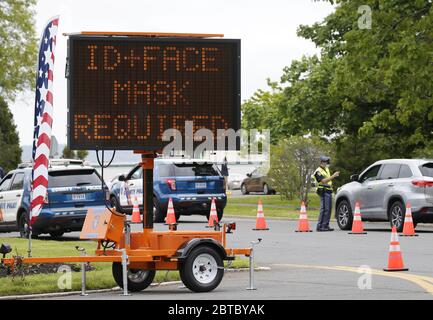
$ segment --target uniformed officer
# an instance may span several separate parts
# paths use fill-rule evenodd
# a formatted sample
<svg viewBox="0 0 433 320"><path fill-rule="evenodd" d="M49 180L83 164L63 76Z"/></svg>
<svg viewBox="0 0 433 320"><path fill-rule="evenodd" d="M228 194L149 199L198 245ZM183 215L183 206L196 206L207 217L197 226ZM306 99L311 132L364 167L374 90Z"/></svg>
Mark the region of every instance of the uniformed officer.
<svg viewBox="0 0 433 320"><path fill-rule="evenodd" d="M331 216L332 204L332 180L339 176L340 172L338 171L331 175L329 168L330 161L330 157L326 156L320 156L320 166L316 169L314 173L314 177L316 181L317 189L317 193L320 197L321 202L319 218L318 217L317 231L333 231L334 229L330 228L329 224Z"/></svg>
<svg viewBox="0 0 433 320"><path fill-rule="evenodd" d="M227 187L229 172L227 157L224 157L223 164L222 162L221 169L221 173L225 180L225 184Z"/></svg>

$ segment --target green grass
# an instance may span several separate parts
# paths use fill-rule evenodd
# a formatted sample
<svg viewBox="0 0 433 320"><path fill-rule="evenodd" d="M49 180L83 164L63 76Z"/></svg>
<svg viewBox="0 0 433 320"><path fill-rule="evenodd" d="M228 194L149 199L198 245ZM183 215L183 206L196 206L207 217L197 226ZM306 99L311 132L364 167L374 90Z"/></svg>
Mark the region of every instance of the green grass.
<svg viewBox="0 0 433 320"><path fill-rule="evenodd" d="M224 213L225 216L238 216L255 217L257 214L257 204L259 199L262 200L265 217L284 218L296 219L299 218L299 210L300 204L298 199L290 200L283 200L280 195L265 195L263 196L254 196L233 198L229 197ZM310 202L309 207L314 208L307 211L309 219L317 219L319 213L320 201L319 197L315 194L310 194ZM286 208L278 208L281 207L288 207Z"/></svg>
<svg viewBox="0 0 433 320"><path fill-rule="evenodd" d="M263 205L289 206L294 207L300 207L300 203L299 199L294 199L290 200L282 199L280 195L258 195L256 196L251 196L239 197L233 198L229 196L227 201L231 204L253 204L257 205L258 200L262 198ZM309 196L309 207L320 207L320 199L316 193L310 193Z"/></svg>
<svg viewBox="0 0 433 320"><path fill-rule="evenodd" d="M81 272L72 272L71 289L61 290L58 286L59 277L63 274L49 274L27 275L23 279L18 276L13 279L10 277L0 277L0 296L58 292L77 291L81 290ZM79 254L76 250L74 246L80 246L86 249L88 254L92 254L96 248L96 243L92 241L66 241L44 240L32 240L33 245L32 256L37 257L70 256L75 256ZM111 267L111 263L91 263L97 269L87 272L87 284L86 288L89 290L113 288L116 284L112 276ZM13 249L13 255L27 256L27 251L28 241L25 239L11 238L0 238L0 243L7 243L11 245ZM156 283L168 281L176 281L180 279L178 271L158 271L154 281ZM238 258L229 266L232 268L244 268L248 267L248 260Z"/></svg>

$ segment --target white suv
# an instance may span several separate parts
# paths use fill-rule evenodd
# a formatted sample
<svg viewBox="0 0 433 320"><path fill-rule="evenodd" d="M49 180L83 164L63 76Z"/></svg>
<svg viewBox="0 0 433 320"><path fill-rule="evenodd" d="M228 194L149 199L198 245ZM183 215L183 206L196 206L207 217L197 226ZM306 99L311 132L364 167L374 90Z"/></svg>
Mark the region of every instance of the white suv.
<svg viewBox="0 0 433 320"><path fill-rule="evenodd" d="M353 212L356 201L360 201L362 218L366 221L389 221L391 225L395 225L400 233L403 228L406 204L410 202L414 225L418 223L433 223L433 160L413 159L390 159L376 162L363 171L360 175L351 176L351 182L338 189L336 196L336 218L340 229L345 230L351 229L353 218Z"/></svg>

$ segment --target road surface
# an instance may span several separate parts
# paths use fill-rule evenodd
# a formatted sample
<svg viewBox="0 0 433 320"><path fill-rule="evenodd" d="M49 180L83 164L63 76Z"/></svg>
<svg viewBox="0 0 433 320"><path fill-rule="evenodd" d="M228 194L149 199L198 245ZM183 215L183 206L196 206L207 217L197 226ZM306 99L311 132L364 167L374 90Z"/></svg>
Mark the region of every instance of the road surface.
<svg viewBox="0 0 433 320"><path fill-rule="evenodd" d="M257 291L245 291L248 284L248 272L226 273L221 285L211 293L193 293L177 284L150 288L140 293L135 293L127 299L174 299L178 300L197 299L433 299L433 225L419 225L417 229L419 237L399 237L405 265L409 268L409 272L386 273L381 270L387 265L390 230L388 223L365 223L368 235L350 235L346 232L338 230L331 232L296 233L297 221L267 220L270 231L252 231L256 220L240 218L225 218L226 221L237 221L237 229L232 235L228 235L228 243L230 247L248 247L251 241L261 237L263 240L256 250L256 263L260 266L271 267L270 271L255 272ZM183 217L178 229L205 230L205 219L201 217ZM125 299L116 292L92 294L86 297L74 296L61 297L56 299ZM368 273L358 273L359 266L368 266L371 270L371 279ZM77 239L78 233L66 234L64 241ZM166 225L158 224L154 227L159 230L167 229ZM12 237L17 234L7 234Z"/></svg>

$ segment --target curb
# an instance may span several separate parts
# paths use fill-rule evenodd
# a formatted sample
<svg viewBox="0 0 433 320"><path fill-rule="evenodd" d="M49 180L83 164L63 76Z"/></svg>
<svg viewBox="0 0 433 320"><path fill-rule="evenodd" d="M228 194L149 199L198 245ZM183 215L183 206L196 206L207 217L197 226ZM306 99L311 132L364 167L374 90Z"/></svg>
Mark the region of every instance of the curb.
<svg viewBox="0 0 433 320"><path fill-rule="evenodd" d="M3 300L21 300L39 298L48 298L69 296L76 295L80 295L82 291L71 291L69 292L46 293L40 294L18 295L6 296L0 297L0 301ZM149 287L163 287L173 285L181 285L183 281L166 281L168 282L156 283L152 283ZM121 287L113 287L115 288L106 289L90 290L86 290L86 293L90 294L99 293L105 293L110 292L121 291ZM242 268L236 269L230 268L225 270L225 272L233 273L236 272L242 272L249 271L249 268ZM257 267L253 269L256 271L268 271L272 269L269 267Z"/></svg>
<svg viewBox="0 0 433 320"><path fill-rule="evenodd" d="M229 218L233 218L249 220L254 220L257 218L252 216L251 217L247 216L235 215L228 214L224 214L224 217ZM293 221L297 221L300 219L296 218L278 217L271 217L265 216L265 219L268 220L278 220ZM317 218L315 219L308 219L308 221L316 221L317 223ZM330 222L331 221L335 222L338 221L334 218L331 218Z"/></svg>
<svg viewBox="0 0 433 320"><path fill-rule="evenodd" d="M40 294L18 295L0 297L0 300L16 300L25 299L42 298L59 297L73 295L78 295L82 292L80 291L72 291L68 292L46 293ZM116 291L120 290L119 286L114 288L109 289L87 290L86 289L86 293L102 293Z"/></svg>

